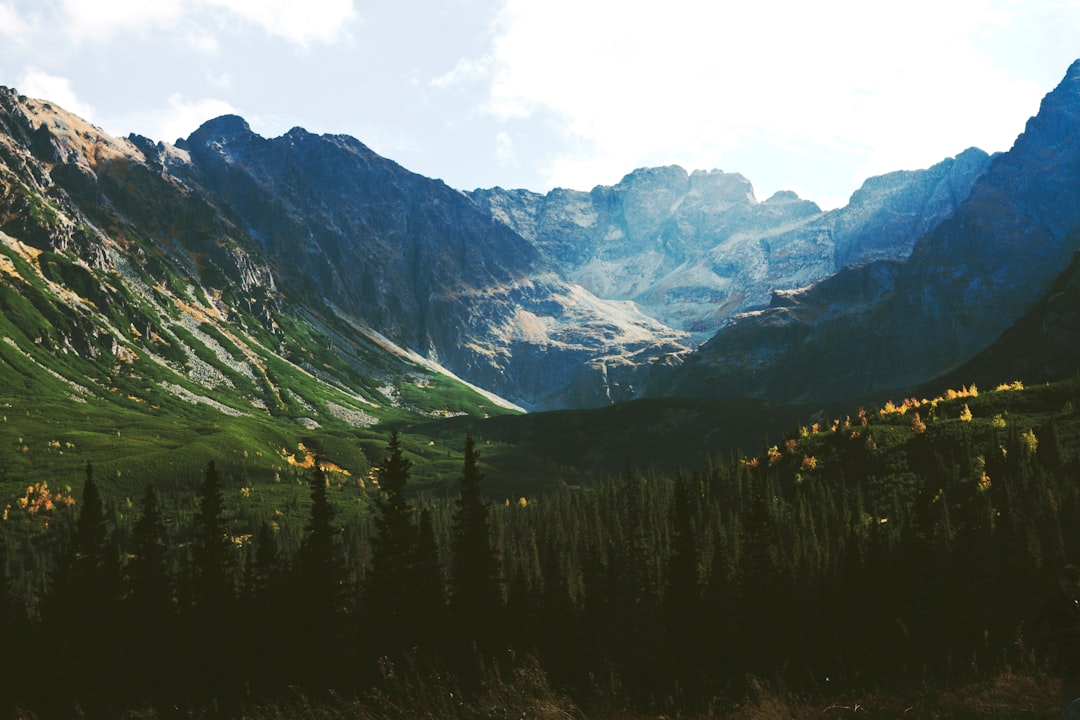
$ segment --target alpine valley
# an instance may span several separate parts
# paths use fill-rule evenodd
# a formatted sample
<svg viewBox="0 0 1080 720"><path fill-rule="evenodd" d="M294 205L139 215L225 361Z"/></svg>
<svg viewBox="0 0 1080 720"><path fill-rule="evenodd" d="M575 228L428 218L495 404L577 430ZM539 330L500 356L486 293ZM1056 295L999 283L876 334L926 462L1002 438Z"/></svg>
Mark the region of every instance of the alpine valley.
<svg viewBox="0 0 1080 720"><path fill-rule="evenodd" d="M174 145L139 136L113 137L50 102L0 88L0 466L5 487L74 472L89 460L110 475L153 474L189 458L193 474L206 458L216 458L234 477L278 478L318 456L327 466L363 479L382 457L389 427L403 428L422 483L456 477L465 429L495 443L485 462L514 461L517 487L532 488L619 468L630 458L659 463L761 444L827 408L851 410L871 398L900 397L964 366L982 382L1041 382L1071 377L1080 366L1075 257L1080 241L1080 60L1030 121L1010 151L992 156L972 147L927 169L869 178L844 207L827 212L787 191L759 202L748 179L736 173L664 167L636 169L616 184L586 191L460 190L408 171L349 137L292 130L278 138L261 138L238 116L217 117Z"/></svg>

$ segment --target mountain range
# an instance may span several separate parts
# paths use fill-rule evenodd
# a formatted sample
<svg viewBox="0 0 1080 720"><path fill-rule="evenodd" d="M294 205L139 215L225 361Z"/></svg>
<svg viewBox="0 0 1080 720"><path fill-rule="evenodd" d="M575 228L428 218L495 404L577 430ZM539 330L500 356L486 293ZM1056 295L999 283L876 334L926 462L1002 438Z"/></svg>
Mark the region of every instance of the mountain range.
<svg viewBox="0 0 1080 720"><path fill-rule="evenodd" d="M708 339L736 313L767 306L773 293L804 288L836 273L841 268L881 259L903 260L910 254L916 240L955 211L989 163L988 155L974 148L923 171L900 171L867 180L844 208L823 213L817 205L786 190L758 203L749 180L736 173L695 171L691 174L676 166L635 170L614 187L598 187L587 193L561 189L542 195L524 190L477 190L469 194L494 217L534 244L564 277L602 298L633 301L642 311L674 328L690 333L696 344Z"/></svg>
<svg viewBox="0 0 1080 720"><path fill-rule="evenodd" d="M678 374L668 373L658 382L657 393L718 395L743 394L782 402L823 400L913 386L953 369L984 350L1045 295L1056 277L1065 272L1080 241L1080 76L1080 62L1074 63L1059 86L1043 99L1040 109L1008 152L995 156L953 213L918 239L906 260L883 259L845 269L802 292L775 295L769 308L740 315L703 345ZM1023 349L1017 348L1015 373L1032 366Z"/></svg>
<svg viewBox="0 0 1080 720"><path fill-rule="evenodd" d="M1008 152L990 156L974 147L925 170L896 172L868 179L843 208L827 212L787 191L758 202L748 179L736 173L664 167L636 169L615 185L582 191L459 190L408 171L350 137L293 130L275 139L262 138L237 116L217 117L174 145L135 135L117 139L51 103L0 88L0 373L4 407L41 416L12 446L52 443L47 425L68 413L108 427L93 443L125 430L154 438L194 425L245 438L288 463L303 457L303 437L357 472L378 457L376 426L462 415L474 418L524 411L602 408L642 398L747 399L775 404L853 402L872 393L899 392L962 371L1041 379L1075 370L1080 353L1072 312L1080 229L1080 63L1076 62ZM1053 345L1053 362L1032 355ZM351 455L342 448L350 442L368 449ZM20 456L13 464L25 471L34 463Z"/></svg>

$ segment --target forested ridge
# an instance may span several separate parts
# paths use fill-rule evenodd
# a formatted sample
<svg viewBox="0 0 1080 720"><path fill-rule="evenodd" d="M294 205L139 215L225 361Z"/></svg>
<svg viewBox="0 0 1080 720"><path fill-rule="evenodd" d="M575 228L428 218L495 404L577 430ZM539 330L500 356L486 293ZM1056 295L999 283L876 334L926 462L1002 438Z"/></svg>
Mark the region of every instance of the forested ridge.
<svg viewBox="0 0 1080 720"><path fill-rule="evenodd" d="M858 687L892 691L967 683L1008 670L1032 671L1039 666L1039 630L1030 619L1063 563L1080 559L1080 379L1036 387L962 388L932 400L910 399L797 428L753 454L686 459L686 467L668 476L629 466L621 475L519 501L493 502L484 494L483 440L466 436L460 480L451 496L417 493L410 488L411 465L397 431L391 435L364 513L344 512L333 503L334 473L317 462L308 473L302 524L244 512L230 486L243 484L210 462L202 466L196 503L183 513L161 478L147 478L142 499L109 499L109 481L87 464L83 478L62 478L4 502L0 614L2 705L8 715L112 717L134 710L161 717L236 716L302 696L314 703L372 702L386 716L409 716L408 699L388 694L407 678L449 707L477 701L495 679L530 678L585 713L616 708L665 713L713 713L742 701L757 678L817 697ZM480 716L501 717L509 711L486 705Z"/></svg>

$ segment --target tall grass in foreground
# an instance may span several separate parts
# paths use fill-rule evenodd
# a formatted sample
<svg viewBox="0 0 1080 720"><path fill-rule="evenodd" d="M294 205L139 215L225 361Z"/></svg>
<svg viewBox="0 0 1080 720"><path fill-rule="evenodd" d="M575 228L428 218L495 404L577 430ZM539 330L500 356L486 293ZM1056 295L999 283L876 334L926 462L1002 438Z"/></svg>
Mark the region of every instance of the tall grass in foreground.
<svg viewBox="0 0 1080 720"><path fill-rule="evenodd" d="M1060 681L1039 679L1033 676L1005 672L986 680L950 689L926 689L908 696L878 692L848 693L834 697L810 700L770 686L757 680L751 680L748 700L738 707L704 716L721 720L833 720L839 718L855 718L869 720L1057 720Z"/></svg>
<svg viewBox="0 0 1080 720"><path fill-rule="evenodd" d="M480 692L468 698L451 679L436 673L426 673L413 666L387 668L383 684L363 698L309 697L300 692L246 709L240 717L244 720L666 720L674 716L695 720L835 720L847 718L862 720L1056 720L1060 682L1007 671L984 681L948 689L926 689L907 695L879 692L845 693L832 697L807 698L755 678L748 678L747 700L735 706L719 704L697 714L646 713L616 708L607 693L600 693L600 708L584 709L551 686L544 672L534 664L525 664L504 680L496 671L487 671ZM122 720L201 720L213 715L174 709L168 713L147 709L124 714ZM18 720L45 720L31 714L17 714Z"/></svg>

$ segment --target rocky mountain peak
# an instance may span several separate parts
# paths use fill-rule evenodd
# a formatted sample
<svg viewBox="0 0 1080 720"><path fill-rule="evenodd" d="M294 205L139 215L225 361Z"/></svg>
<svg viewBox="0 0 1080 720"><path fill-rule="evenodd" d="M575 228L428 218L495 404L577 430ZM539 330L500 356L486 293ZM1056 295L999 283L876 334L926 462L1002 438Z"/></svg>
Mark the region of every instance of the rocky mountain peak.
<svg viewBox="0 0 1080 720"><path fill-rule="evenodd" d="M207 138L226 140L245 139L253 134L249 124L243 117L233 114L226 114L205 122L193 133L188 138L188 142L205 142Z"/></svg>
<svg viewBox="0 0 1080 720"><path fill-rule="evenodd" d="M1023 133L1017 138L1016 145L1033 142L1043 146L1054 146L1072 137L1080 125L1080 59L1070 66L1065 76L1055 89L1043 98L1038 114L1029 120Z"/></svg>
<svg viewBox="0 0 1080 720"><path fill-rule="evenodd" d="M685 169L677 165L639 168L625 175L615 188L626 192L641 191L646 191L651 188L665 188L675 191L684 189L689 181L689 175Z"/></svg>
<svg viewBox="0 0 1080 720"><path fill-rule="evenodd" d="M769 305L774 291L802 288L834 273L848 263L907 257L917 238L953 212L988 163L986 154L973 149L927 170L896 173L870 180L845 209L824 214L818 205L790 191L777 192L765 202L757 202L751 182L739 173L697 170L688 175L680 166L637 169L614 186L598 186L589 193L559 190L543 195L521 190L477 190L469 196L495 219L529 240L566 276L602 298L634 301L642 310L671 327L691 333L702 342L737 313Z"/></svg>
<svg viewBox="0 0 1080 720"><path fill-rule="evenodd" d="M742 204L755 205L757 202L751 182L740 173L727 173L721 170L695 170L690 177L690 193L701 197L708 202L718 204Z"/></svg>
<svg viewBox="0 0 1080 720"><path fill-rule="evenodd" d="M254 133L245 119L237 115L229 115L221 116L207 121L191 134L181 146L187 149L211 148L224 157L229 158L235 153L245 153L254 145L265 141L262 137Z"/></svg>
<svg viewBox="0 0 1080 720"><path fill-rule="evenodd" d="M765 203L776 204L793 202L797 202L801 200L795 191L785 190L781 190L774 193L774 194L764 201Z"/></svg>

